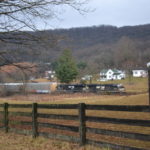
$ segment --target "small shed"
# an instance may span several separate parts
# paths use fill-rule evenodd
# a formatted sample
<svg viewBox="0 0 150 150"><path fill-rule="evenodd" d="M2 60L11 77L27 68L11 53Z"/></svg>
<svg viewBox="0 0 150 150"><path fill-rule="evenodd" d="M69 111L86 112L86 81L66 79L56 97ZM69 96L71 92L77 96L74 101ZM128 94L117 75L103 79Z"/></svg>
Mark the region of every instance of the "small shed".
<svg viewBox="0 0 150 150"><path fill-rule="evenodd" d="M134 77L146 77L147 75L147 71L145 70L132 70L133 76Z"/></svg>

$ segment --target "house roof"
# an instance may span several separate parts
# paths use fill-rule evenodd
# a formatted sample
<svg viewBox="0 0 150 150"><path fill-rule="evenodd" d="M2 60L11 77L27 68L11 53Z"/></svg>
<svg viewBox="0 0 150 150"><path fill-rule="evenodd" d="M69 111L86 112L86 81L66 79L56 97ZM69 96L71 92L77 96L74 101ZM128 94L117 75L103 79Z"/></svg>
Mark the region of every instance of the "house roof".
<svg viewBox="0 0 150 150"><path fill-rule="evenodd" d="M103 69L103 71L102 69L100 73L108 73L106 72L110 69Z"/></svg>
<svg viewBox="0 0 150 150"><path fill-rule="evenodd" d="M115 69L113 69L111 70L115 73L119 73L119 70Z"/></svg>
<svg viewBox="0 0 150 150"><path fill-rule="evenodd" d="M143 69L138 69L136 70L132 70L133 72L136 71L147 71Z"/></svg>
<svg viewBox="0 0 150 150"><path fill-rule="evenodd" d="M114 73L112 74L114 75L120 75L122 73L116 72Z"/></svg>
<svg viewBox="0 0 150 150"><path fill-rule="evenodd" d="M120 71L116 69L103 69L103 71L102 69L100 73L104 73L104 74L108 72L108 70L112 70L114 74L115 73L119 73L120 75Z"/></svg>

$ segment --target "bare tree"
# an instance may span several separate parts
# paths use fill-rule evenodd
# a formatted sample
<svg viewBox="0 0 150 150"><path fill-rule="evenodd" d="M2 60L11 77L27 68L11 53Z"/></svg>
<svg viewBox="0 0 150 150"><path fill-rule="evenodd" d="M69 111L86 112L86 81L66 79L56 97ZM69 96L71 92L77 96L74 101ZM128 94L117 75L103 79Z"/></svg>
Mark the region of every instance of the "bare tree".
<svg viewBox="0 0 150 150"><path fill-rule="evenodd" d="M3 34L0 34L0 41L7 42L15 43L19 44L23 42L28 41L30 36L30 40L35 40L39 39L29 32L25 32L23 33L24 35L23 39L18 35L18 31L28 30L33 31L37 31L38 29L38 24L42 22L43 26L48 23L50 19L55 18L56 18L60 15L59 12L63 6L71 7L81 13L86 11L87 10L82 7L87 1L88 0L0 0L0 30ZM13 31L13 34L9 34L7 33L12 33ZM13 37L13 42L12 40Z"/></svg>
<svg viewBox="0 0 150 150"><path fill-rule="evenodd" d="M0 25L0 29L1 31L12 32L24 29L37 30L35 22L37 20L43 21L41 22L46 23L48 18L52 18L57 17L57 14L62 6L66 5L73 8L81 13L84 11L86 11L82 6L82 8L80 7L88 1L82 0L0 0L0 21L1 19Z"/></svg>
<svg viewBox="0 0 150 150"><path fill-rule="evenodd" d="M87 10L82 6L88 1L86 0L0 0L0 32L2 32L2 34L0 34L0 41L7 43L20 44L29 45L29 41L43 41L40 43L44 43L43 45L45 45L50 42L46 42L49 40L54 41L51 43L55 43L57 42L56 38L52 34L51 36L44 34L36 34L37 36L33 35L32 32L23 32L25 30L36 31L38 30L38 26L39 22L41 24L42 22L43 27L50 22L50 19L54 18L58 18L60 14L61 9L65 8L63 6L67 7L71 7L80 13L84 12ZM22 31L22 35L19 35L21 34L17 31Z"/></svg>
<svg viewBox="0 0 150 150"><path fill-rule="evenodd" d="M45 24L49 23L51 19L56 18L58 18L60 14L65 7L72 7L76 12L77 10L80 14L86 11L85 7L84 9L84 4L86 4L88 0L0 0L0 45L5 44L7 49L1 50L0 55L0 70L2 66L11 65L13 65L18 68L24 70L26 69L30 70L32 66L23 68L22 65L18 64L19 60L17 58L15 54L16 51L11 49L8 52L7 45L8 47L8 44L10 49L13 44L16 45L21 45L26 46L28 50L29 49L34 51L34 45L36 45L36 43L41 44L41 47L51 47L57 44L58 37L57 37L52 34L47 34L42 32L44 31L39 31L38 28L38 23L41 22L44 28ZM36 35L35 33L30 31L36 31Z"/></svg>
<svg viewBox="0 0 150 150"><path fill-rule="evenodd" d="M44 34L42 34L41 35L42 31L38 31L39 34L34 35L33 32L25 32L24 30L36 31L38 30L38 26L37 24L42 22L43 26L50 21L50 19L59 17L60 13L59 15L60 10L64 8L64 6L67 7L72 7L72 8L80 13L84 12L87 10L82 6L87 3L87 0L0 0L0 42L29 45L32 44L32 41L38 41L36 42L43 41L40 43L44 44L42 46L50 43L49 41L53 41L51 43L57 43L57 38L52 35L51 36Z"/></svg>

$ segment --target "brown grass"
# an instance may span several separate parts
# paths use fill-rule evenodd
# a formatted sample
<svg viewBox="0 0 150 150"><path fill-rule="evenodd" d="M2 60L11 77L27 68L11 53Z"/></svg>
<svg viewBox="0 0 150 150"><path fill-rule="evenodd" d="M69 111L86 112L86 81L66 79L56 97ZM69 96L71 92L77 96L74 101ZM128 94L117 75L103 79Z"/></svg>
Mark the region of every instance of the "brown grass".
<svg viewBox="0 0 150 150"><path fill-rule="evenodd" d="M81 147L77 144L72 143L64 142L57 140L58 141L54 140L46 139L42 137L37 137L39 138L34 139L30 136L20 135L12 133L5 134L4 132L0 131L0 150L105 150L95 147L91 146Z"/></svg>
<svg viewBox="0 0 150 150"><path fill-rule="evenodd" d="M146 92L148 88L148 78L141 78L129 77L131 78L127 78L124 80L118 80L103 82L97 82L97 81L93 83L108 84L123 84L125 86L126 90L126 91L131 92Z"/></svg>
<svg viewBox="0 0 150 150"><path fill-rule="evenodd" d="M124 96L116 95L118 96L112 95L100 95L94 94L88 93L90 94L64 94L60 95L46 94L45 95L39 94L19 95L15 95L8 97L0 98L0 103L8 102L9 103L31 103L36 102L40 103L53 104L75 104L80 103L95 104L99 104L118 105L148 105L148 94L141 94L128 96Z"/></svg>
<svg viewBox="0 0 150 150"><path fill-rule="evenodd" d="M84 94L79 93L77 94L64 94L58 95L50 94L42 95L38 94L36 95L32 94L26 95L16 95L9 97L1 98L0 104L6 102L12 103L31 103L35 102L47 104L75 104L79 103L94 104L117 105L148 105L148 94L142 94L126 96L114 95L100 95L88 93ZM16 135L11 133L6 135L0 131L0 150L18 150L23 149L32 150L36 149L43 150L43 149L48 150L71 150L69 149L78 150L82 149L87 150L96 150L99 148L90 147L80 148L75 144L70 144L66 142L55 141L47 139L41 138L41 137L34 140L30 137L26 136L22 136ZM143 119L150 120L150 116L149 113L141 113L123 112L101 111L87 111L86 114L92 116L99 116L117 118ZM103 123L93 123L87 122L86 125L90 127L107 129L123 131L139 133L150 134L150 128L146 127L141 127L122 125L118 125ZM125 145L136 145L140 147L150 148L150 142L143 142L136 140L129 140L121 138L117 138L108 136L96 135L88 134L88 137L94 139L100 139L103 141L108 141L113 143L117 143ZM128 91L145 92L147 91L147 78L141 78L139 79L135 79L130 83L126 81L123 81ZM78 114L78 110L58 110L60 111L52 110L48 110L40 109L39 112L44 113L67 114ZM44 119L39 119L39 121L68 125L73 125L78 126L78 122L74 121L68 121L52 119L42 120ZM9 109L12 111L32 111L29 109ZM18 120L21 118L14 118ZM73 135L72 132L68 134ZM16 144L12 143L16 141ZM19 145L16 148L15 145ZM9 143L8 141L4 139L8 139ZM30 145L26 147L25 145ZM60 132L65 133L66 132ZM22 143L24 144L19 144Z"/></svg>

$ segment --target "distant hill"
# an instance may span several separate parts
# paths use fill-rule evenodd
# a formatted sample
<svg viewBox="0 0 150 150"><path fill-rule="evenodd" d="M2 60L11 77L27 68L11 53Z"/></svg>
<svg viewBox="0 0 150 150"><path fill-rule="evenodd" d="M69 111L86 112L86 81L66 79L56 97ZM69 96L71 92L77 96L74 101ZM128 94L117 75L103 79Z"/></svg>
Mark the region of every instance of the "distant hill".
<svg viewBox="0 0 150 150"><path fill-rule="evenodd" d="M97 26L77 28L68 29L64 29L50 30L38 32L31 32L32 35L49 37L49 45L41 44L30 41L30 46L21 44L12 44L0 43L1 45L0 50L4 50L4 49L15 52L15 57L19 57L21 61L44 62L52 62L56 60L60 54L63 49L71 49L75 58L76 58L77 62L84 62L88 64L87 70L94 73L99 71L100 69L105 68L111 68L109 67L116 68L126 69L137 68L141 68L145 67L146 62L150 61L150 26L148 23L147 25L129 26L122 27L118 28L114 26ZM56 38L60 40L52 40L51 37ZM22 37L25 35L21 32ZM57 47L55 44L57 41Z"/></svg>

